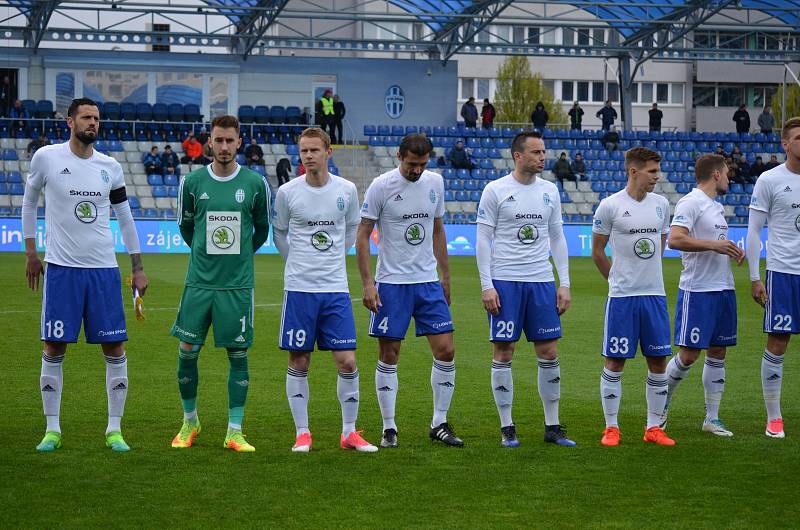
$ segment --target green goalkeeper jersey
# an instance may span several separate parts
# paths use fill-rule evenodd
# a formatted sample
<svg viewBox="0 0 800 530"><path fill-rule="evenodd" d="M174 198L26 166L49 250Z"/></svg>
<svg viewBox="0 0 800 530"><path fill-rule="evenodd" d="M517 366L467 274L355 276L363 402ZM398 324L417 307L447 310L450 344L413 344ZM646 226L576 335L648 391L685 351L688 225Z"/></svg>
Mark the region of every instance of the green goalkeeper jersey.
<svg viewBox="0 0 800 530"><path fill-rule="evenodd" d="M178 198L178 222L181 233L191 251L185 285L209 289L240 289L253 287L253 254L267 240L269 217L270 191L265 179L256 172L240 166L230 177L219 177L214 175L210 164L190 173L181 180Z"/></svg>

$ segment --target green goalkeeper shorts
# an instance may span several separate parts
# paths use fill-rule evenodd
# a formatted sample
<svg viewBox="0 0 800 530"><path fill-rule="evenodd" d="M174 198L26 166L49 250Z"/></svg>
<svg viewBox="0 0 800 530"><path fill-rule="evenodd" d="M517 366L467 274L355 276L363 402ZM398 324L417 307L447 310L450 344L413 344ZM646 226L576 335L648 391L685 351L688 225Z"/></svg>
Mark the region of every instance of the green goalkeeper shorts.
<svg viewBox="0 0 800 530"><path fill-rule="evenodd" d="M253 289L216 290L185 286L176 320L170 333L185 343L203 345L205 341L209 326L213 324L214 341L217 348L249 348L253 340Z"/></svg>

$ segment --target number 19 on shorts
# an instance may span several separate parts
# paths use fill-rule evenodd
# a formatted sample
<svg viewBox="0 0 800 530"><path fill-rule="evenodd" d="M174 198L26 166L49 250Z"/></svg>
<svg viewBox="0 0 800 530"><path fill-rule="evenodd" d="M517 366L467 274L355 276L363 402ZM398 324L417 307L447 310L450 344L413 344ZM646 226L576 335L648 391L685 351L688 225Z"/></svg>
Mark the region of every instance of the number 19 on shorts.
<svg viewBox="0 0 800 530"><path fill-rule="evenodd" d="M306 331L303 329L291 329L285 332L287 339L289 348L303 348L306 342Z"/></svg>

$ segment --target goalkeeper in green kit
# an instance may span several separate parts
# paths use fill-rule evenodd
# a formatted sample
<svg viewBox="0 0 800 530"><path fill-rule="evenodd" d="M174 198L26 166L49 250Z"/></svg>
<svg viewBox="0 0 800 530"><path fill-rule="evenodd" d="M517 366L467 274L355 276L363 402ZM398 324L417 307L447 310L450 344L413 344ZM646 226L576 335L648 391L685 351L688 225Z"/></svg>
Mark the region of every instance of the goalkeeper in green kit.
<svg viewBox="0 0 800 530"><path fill-rule="evenodd" d="M219 116L212 121L210 138L213 154L212 163L185 176L181 181L178 199L178 221L181 234L191 250L183 295L171 334L180 340L177 377L184 414L183 426L172 442L173 448L189 448L201 429L196 406L198 382L198 355L212 323L215 345L226 349L230 364L228 383L229 413L228 426L224 447L239 452L252 452L256 449L246 441L242 431L242 423L249 382L247 350L253 342L253 254L268 238L270 191L265 179L257 173L238 165L235 158L242 141L239 135L239 122L235 116Z"/></svg>

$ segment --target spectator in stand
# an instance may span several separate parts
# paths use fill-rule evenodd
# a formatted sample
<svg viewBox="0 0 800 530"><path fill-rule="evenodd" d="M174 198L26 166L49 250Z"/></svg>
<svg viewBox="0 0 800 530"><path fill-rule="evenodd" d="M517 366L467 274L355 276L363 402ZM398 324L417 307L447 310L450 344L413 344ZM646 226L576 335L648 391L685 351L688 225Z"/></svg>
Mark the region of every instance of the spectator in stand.
<svg viewBox="0 0 800 530"><path fill-rule="evenodd" d="M0 84L0 117L4 117L8 116L14 100L13 88L11 84L9 76L4 76L2 84Z"/></svg>
<svg viewBox="0 0 800 530"><path fill-rule="evenodd" d="M535 129L542 130L546 127L549 120L549 115L545 109L542 101L537 102L533 111L531 115L531 120Z"/></svg>
<svg viewBox="0 0 800 530"><path fill-rule="evenodd" d="M337 139L339 144L344 144L343 127L343 120L346 114L346 108L339 95L334 95L334 124L335 134L333 138Z"/></svg>
<svg viewBox="0 0 800 530"><path fill-rule="evenodd" d="M205 145L208 142L209 138L209 134L206 128L204 126L200 131L197 137L198 141L201 145Z"/></svg>
<svg viewBox="0 0 800 530"><path fill-rule="evenodd" d="M463 142L459 140L451 150L448 155L448 160L455 169L464 169L473 170L474 165L470 158L469 152L464 147Z"/></svg>
<svg viewBox="0 0 800 530"><path fill-rule="evenodd" d="M745 133L749 132L751 124L750 117L745 104L742 104L734 114L732 119L736 125L736 131L739 133Z"/></svg>
<svg viewBox="0 0 800 530"><path fill-rule="evenodd" d="M291 178L291 164L289 158L281 158L278 162L276 166L276 175L278 183L278 187L288 182Z"/></svg>
<svg viewBox="0 0 800 530"><path fill-rule="evenodd" d="M181 159L181 163L186 164L201 164L204 162L203 153L203 146L194 135L194 132L190 131L186 140L183 141L181 145L185 154Z"/></svg>
<svg viewBox="0 0 800 530"><path fill-rule="evenodd" d="M493 127L493 123L496 115L496 111L494 107L490 102L488 98L483 99L483 104L481 112L482 126L485 130Z"/></svg>
<svg viewBox="0 0 800 530"><path fill-rule="evenodd" d="M305 174L306 172L305 168L301 160L298 164L297 176L301 176Z"/></svg>
<svg viewBox="0 0 800 530"><path fill-rule="evenodd" d="M211 144L211 140L210 138L203 144L202 153L202 165L210 165L213 161L213 150Z"/></svg>
<svg viewBox="0 0 800 530"><path fill-rule="evenodd" d="M334 101L331 89L326 89L319 101L320 117L320 128L324 131L326 131L331 139L331 142L335 142L335 133L334 128L335 118Z"/></svg>
<svg viewBox="0 0 800 530"><path fill-rule="evenodd" d="M164 174L173 174L178 177L180 177L180 161L176 153L172 150L171 145L166 145L161 156L161 160L162 170Z"/></svg>
<svg viewBox="0 0 800 530"><path fill-rule="evenodd" d="M578 152L570 165L571 173L581 180L584 181L588 180L586 173L586 167L585 163L582 158L582 154Z"/></svg>
<svg viewBox="0 0 800 530"><path fill-rule="evenodd" d="M660 109L657 108L657 103L653 103L652 108L648 111L649 117L649 130L652 132L660 132L662 123L663 113Z"/></svg>
<svg viewBox="0 0 800 530"><path fill-rule="evenodd" d="M38 138L34 139L28 144L27 149L27 153L29 158L41 147L51 144L44 135L39 135Z"/></svg>
<svg viewBox="0 0 800 530"><path fill-rule="evenodd" d="M27 120L31 119L32 117L28 111L23 107L21 100L18 99L14 101L13 106L10 111L9 116L11 118L19 120L15 123L14 127L18 127L23 129L27 131L29 127Z"/></svg>
<svg viewBox="0 0 800 530"><path fill-rule="evenodd" d="M733 162L738 162L738 159L743 156L740 148L738 145L734 146L731 152L730 157L735 161Z"/></svg>
<svg viewBox="0 0 800 530"><path fill-rule="evenodd" d="M460 113L461 116L464 120L465 126L469 128L473 128L477 126L478 113L477 108L474 103L474 97L469 97L468 101L462 105Z"/></svg>
<svg viewBox="0 0 800 530"><path fill-rule="evenodd" d="M718 144L716 147L715 154L722 156L724 158L728 157L723 148L722 145Z"/></svg>
<svg viewBox="0 0 800 530"><path fill-rule="evenodd" d="M142 159L146 175L157 174L162 174L162 170L161 155L159 154L157 146L152 146L150 152L145 154Z"/></svg>
<svg viewBox="0 0 800 530"><path fill-rule="evenodd" d="M780 165L780 163L777 159L777 156L774 154L772 154L769 161L765 164L765 170L769 170L774 168Z"/></svg>
<svg viewBox="0 0 800 530"><path fill-rule="evenodd" d="M616 129L612 124L609 131L603 136L602 141L607 151L612 152L619 150L619 143L620 139L619 134Z"/></svg>
<svg viewBox="0 0 800 530"><path fill-rule="evenodd" d="M572 172L569 160L567 158L566 152L561 152L559 159L555 163L552 170L554 175L563 186L564 179L568 180L575 181L576 179Z"/></svg>
<svg viewBox="0 0 800 530"><path fill-rule="evenodd" d="M750 173L751 169L750 164L746 160L745 156L737 156L732 158L737 166L737 174L740 179L746 183L754 183L755 179L751 179Z"/></svg>
<svg viewBox="0 0 800 530"><path fill-rule="evenodd" d="M747 183L739 176L738 171L738 165L730 156L725 159L726 164L728 167L728 177L730 182L741 184Z"/></svg>
<svg viewBox="0 0 800 530"><path fill-rule="evenodd" d="M755 182L762 173L767 169L765 165L761 156L757 156L754 164L750 168L750 176L752 181Z"/></svg>
<svg viewBox="0 0 800 530"><path fill-rule="evenodd" d="M600 117L603 131L604 130L610 131L612 126L617 118L617 111L613 108L611 100L607 100L604 106L596 113L596 117Z"/></svg>
<svg viewBox="0 0 800 530"><path fill-rule="evenodd" d="M771 133L775 126L775 119L771 112L770 107L764 107L763 112L759 116L757 122L760 129L762 133L767 135Z"/></svg>
<svg viewBox="0 0 800 530"><path fill-rule="evenodd" d="M252 137L249 145L245 149L244 154L247 165L264 165L264 154L262 148L258 145L256 137Z"/></svg>
<svg viewBox="0 0 800 530"><path fill-rule="evenodd" d="M584 110L580 106L579 102L575 101L572 107L568 113L570 120L570 125L571 129L580 130L582 129L582 119L584 114Z"/></svg>

